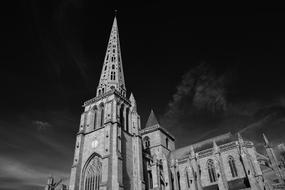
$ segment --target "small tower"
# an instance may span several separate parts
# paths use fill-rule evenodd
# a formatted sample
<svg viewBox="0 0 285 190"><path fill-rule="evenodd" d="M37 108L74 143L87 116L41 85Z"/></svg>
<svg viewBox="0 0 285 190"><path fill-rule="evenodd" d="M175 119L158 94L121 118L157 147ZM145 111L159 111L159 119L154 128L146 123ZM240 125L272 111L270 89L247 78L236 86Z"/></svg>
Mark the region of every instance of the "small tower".
<svg viewBox="0 0 285 190"><path fill-rule="evenodd" d="M168 131L161 126L156 117L152 109L147 122L145 128L140 131L142 136L143 144L143 148L145 171L145 175L147 180L148 188L151 189L159 188L166 189L170 188L169 183L170 185L170 173L169 169L168 162L166 162L166 157L168 156L169 152L175 149L174 138Z"/></svg>
<svg viewBox="0 0 285 190"><path fill-rule="evenodd" d="M280 163L279 162L277 159L271 144L265 134L263 134L263 137L265 145L264 144L266 151L267 155L270 161L270 165L274 171L278 179L279 183L283 183L284 185L284 173L283 175L282 171L279 166Z"/></svg>
<svg viewBox="0 0 285 190"><path fill-rule="evenodd" d="M149 149L151 154L154 153L160 153L156 155L159 157L157 158L161 159L162 158L162 154L168 155L169 152L175 149L175 145L174 141L175 141L174 137L164 128L161 126L157 119L152 109L151 112L148 118L145 128L141 130L141 134L143 139L144 145L144 150ZM144 141L144 139L149 139L149 143L148 145L148 141Z"/></svg>

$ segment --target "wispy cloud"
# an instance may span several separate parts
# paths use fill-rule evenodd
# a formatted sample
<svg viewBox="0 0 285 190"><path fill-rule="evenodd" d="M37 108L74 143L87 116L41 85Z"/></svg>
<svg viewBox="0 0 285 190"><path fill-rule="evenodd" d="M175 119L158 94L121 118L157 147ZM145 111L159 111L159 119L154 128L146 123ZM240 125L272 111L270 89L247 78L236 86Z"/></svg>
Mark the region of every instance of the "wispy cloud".
<svg viewBox="0 0 285 190"><path fill-rule="evenodd" d="M47 177L51 174L57 178L63 178L65 184L68 184L68 178L72 161L74 137L73 131L71 126L76 126L76 121L70 113L66 111L49 111L43 112L38 111L34 112L27 112L11 121L0 121L0 129L4 132L0 134L0 149L1 153L0 160L0 189L9 189L13 190L20 189L43 189L43 185L46 183Z"/></svg>
<svg viewBox="0 0 285 190"><path fill-rule="evenodd" d="M201 110L211 112L213 113L221 111L225 111L227 107L226 96L226 88L225 88L227 81L226 75L218 75L210 68L211 67L203 62L196 67L190 70L183 76L181 84L178 85L176 93L173 96L173 100L169 104L169 108L165 115L167 117L171 117L176 114L182 114L191 112L195 112Z"/></svg>
<svg viewBox="0 0 285 190"><path fill-rule="evenodd" d="M36 120L36 121L31 122L36 126L38 130L44 130L52 125L48 123L48 122Z"/></svg>
<svg viewBox="0 0 285 190"><path fill-rule="evenodd" d="M4 157L0 157L0 178L1 184L0 188L18 189L22 189L23 186L39 187L39 189L42 188L46 181L49 174L51 174L62 177L66 179L68 177L68 173L61 172L60 170L54 171L56 170L51 170L44 168L37 167L37 169L35 169L33 165L28 165L18 160L11 158ZM12 182L6 179L10 179L17 182L18 183L9 183Z"/></svg>
<svg viewBox="0 0 285 190"><path fill-rule="evenodd" d="M232 75L233 71L215 72L216 71L204 62L186 72L182 79L181 83L177 85L177 90L173 96L165 113L161 119L164 126L177 137L179 137L179 141L176 141L178 147L220 134L228 132L236 133L238 130L251 140L258 144L262 141L261 135L264 131L274 138L274 140L284 138L285 129L282 127L285 116L284 98L281 95L277 98L272 98L266 101L259 98L253 99L239 98L235 98L231 88L234 81Z"/></svg>

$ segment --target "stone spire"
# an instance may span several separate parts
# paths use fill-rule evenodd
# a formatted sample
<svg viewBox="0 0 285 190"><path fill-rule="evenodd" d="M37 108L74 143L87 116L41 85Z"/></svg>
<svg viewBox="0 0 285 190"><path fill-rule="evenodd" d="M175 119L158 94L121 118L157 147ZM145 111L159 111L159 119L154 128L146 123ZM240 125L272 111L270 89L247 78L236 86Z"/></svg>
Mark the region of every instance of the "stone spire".
<svg viewBox="0 0 285 190"><path fill-rule="evenodd" d="M121 54L118 28L116 16L114 19L108 44L102 70L100 79L99 84L97 88L97 96L99 96L113 89L117 90L117 91L125 97L126 95L126 90L125 86L123 70Z"/></svg>
<svg viewBox="0 0 285 190"><path fill-rule="evenodd" d="M159 125L159 123L152 109L151 112L147 121L146 126L145 128L150 127L155 125Z"/></svg>

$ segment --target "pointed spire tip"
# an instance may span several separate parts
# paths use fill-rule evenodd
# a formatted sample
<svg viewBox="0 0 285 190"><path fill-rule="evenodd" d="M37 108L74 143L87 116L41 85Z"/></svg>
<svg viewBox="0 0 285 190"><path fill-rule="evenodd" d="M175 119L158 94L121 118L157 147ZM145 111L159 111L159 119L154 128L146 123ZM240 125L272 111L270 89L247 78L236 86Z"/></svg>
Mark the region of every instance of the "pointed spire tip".
<svg viewBox="0 0 285 190"><path fill-rule="evenodd" d="M159 123L154 113L153 109L151 109L151 112L147 121L146 126L147 127L149 127L159 124Z"/></svg>

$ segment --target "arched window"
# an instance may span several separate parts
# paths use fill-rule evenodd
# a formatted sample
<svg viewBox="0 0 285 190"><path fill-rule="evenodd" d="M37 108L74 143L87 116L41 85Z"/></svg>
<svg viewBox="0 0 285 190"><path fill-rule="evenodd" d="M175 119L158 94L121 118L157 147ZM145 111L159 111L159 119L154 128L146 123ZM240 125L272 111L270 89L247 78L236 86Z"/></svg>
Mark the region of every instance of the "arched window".
<svg viewBox="0 0 285 190"><path fill-rule="evenodd" d="M230 168L232 176L233 177L237 177L238 176L236 167L234 158L231 156L229 156L228 159L228 161Z"/></svg>
<svg viewBox="0 0 285 190"><path fill-rule="evenodd" d="M97 110L95 110L94 113L93 126L94 131L96 128L97 114Z"/></svg>
<svg viewBox="0 0 285 190"><path fill-rule="evenodd" d="M169 141L167 137L166 140L166 148L169 149Z"/></svg>
<svg viewBox="0 0 285 190"><path fill-rule="evenodd" d="M152 189L153 187L153 185L152 172L150 171L147 172L148 178L148 189Z"/></svg>
<svg viewBox="0 0 285 190"><path fill-rule="evenodd" d="M217 179L216 180L216 175L214 162L211 158L209 161L208 159L207 165L209 177L211 183L216 181Z"/></svg>
<svg viewBox="0 0 285 190"><path fill-rule="evenodd" d="M89 163L86 168L85 170L84 179L84 190L99 190L101 178L101 169L102 165L100 161L98 156L95 156Z"/></svg>
<svg viewBox="0 0 285 190"><path fill-rule="evenodd" d="M126 110L126 131L129 132L129 113L130 115L129 111L130 112L128 107Z"/></svg>
<svg viewBox="0 0 285 190"><path fill-rule="evenodd" d="M190 187L190 180L187 166L185 169L185 173L187 182L186 183L189 190Z"/></svg>
<svg viewBox="0 0 285 190"><path fill-rule="evenodd" d="M113 70L111 73L111 74L110 78L111 76L111 80L115 80L115 72Z"/></svg>
<svg viewBox="0 0 285 190"><path fill-rule="evenodd" d="M147 136L143 138L144 147L147 148L149 148L150 144L149 139L149 137Z"/></svg>
<svg viewBox="0 0 285 190"><path fill-rule="evenodd" d="M97 125L97 107L95 106L91 109L93 109L94 116L93 121L93 128L96 129Z"/></svg>
<svg viewBox="0 0 285 190"><path fill-rule="evenodd" d="M100 125L97 127L101 126L99 127L103 127L104 123L104 105L103 104L99 106L101 107L100 110L101 108L100 119Z"/></svg>
<svg viewBox="0 0 285 190"><path fill-rule="evenodd" d="M160 186L160 190L165 190L165 184L164 177L163 166L161 165L159 165L159 172Z"/></svg>
<svg viewBox="0 0 285 190"><path fill-rule="evenodd" d="M146 138L145 136L143 140L145 148L149 148L150 144L150 141L148 136L146 136Z"/></svg>
<svg viewBox="0 0 285 190"><path fill-rule="evenodd" d="M112 69L115 69L115 65L112 65Z"/></svg>
<svg viewBox="0 0 285 190"><path fill-rule="evenodd" d="M124 123L125 125L124 120L125 122L124 118L125 120L124 115L124 104L121 104L120 109L120 120L121 128L124 129Z"/></svg>
<svg viewBox="0 0 285 190"><path fill-rule="evenodd" d="M180 174L178 170L177 172L177 176L178 184L178 190L181 190L180 178Z"/></svg>
<svg viewBox="0 0 285 190"><path fill-rule="evenodd" d="M174 190L174 180L172 172L171 173L171 190Z"/></svg>

